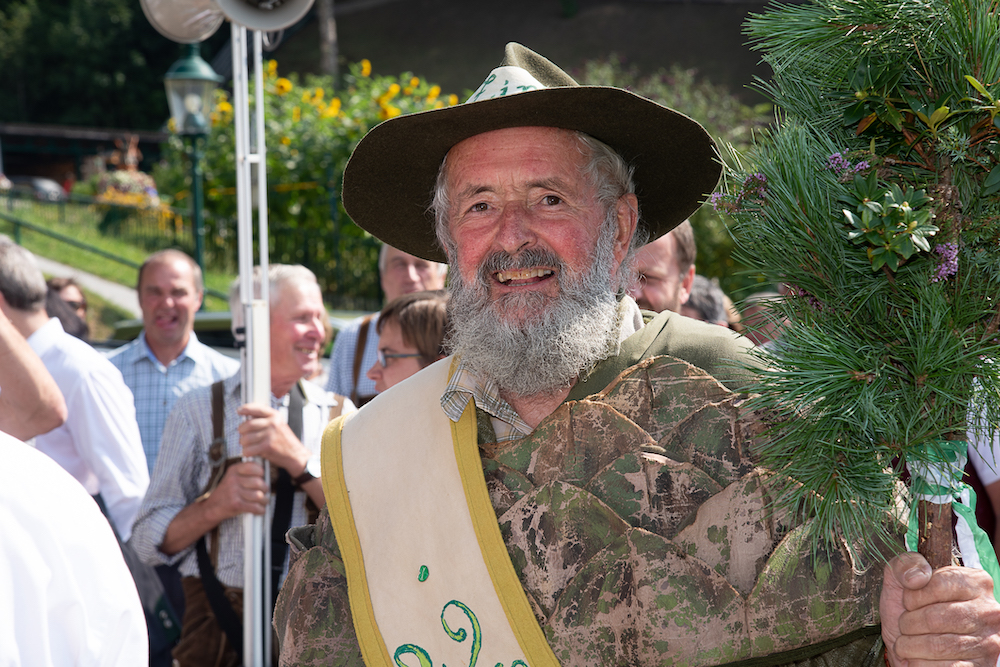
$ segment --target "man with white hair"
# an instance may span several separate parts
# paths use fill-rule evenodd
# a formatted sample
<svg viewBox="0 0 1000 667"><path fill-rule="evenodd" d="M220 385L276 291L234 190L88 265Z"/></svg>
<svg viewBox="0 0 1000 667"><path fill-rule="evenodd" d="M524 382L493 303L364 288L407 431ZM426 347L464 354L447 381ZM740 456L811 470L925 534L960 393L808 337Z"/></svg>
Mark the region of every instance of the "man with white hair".
<svg viewBox="0 0 1000 667"><path fill-rule="evenodd" d="M315 275L305 267L274 264L269 266L271 404L241 403L241 373L207 387L195 389L180 398L167 419L152 482L135 527L133 546L144 561L154 565L179 563L186 601L181 640L172 653L177 666L241 665L242 642L234 636L242 629L243 544L242 515L248 513L263 515L269 506L276 516L271 527L272 583L277 588L285 570L286 550L284 535L289 526L305 525L325 502L319 478L319 449L322 430L330 418L354 407L306 380L316 371L325 339L325 310ZM235 329L243 323L237 284L232 287L230 301ZM263 477L264 466L244 458L260 457L270 462L276 492L270 493L271 483ZM261 293L261 272L258 266L254 276L256 294Z"/></svg>
<svg viewBox="0 0 1000 667"><path fill-rule="evenodd" d="M331 355L329 376L326 389L337 394L349 396L358 407L372 399L377 392L373 382L365 373L376 362L379 343L378 328L378 312L354 320L338 333ZM387 244L382 244L378 260L380 281L386 304L403 295L415 292L441 290L444 286L448 265L427 260L402 251Z"/></svg>
<svg viewBox="0 0 1000 667"><path fill-rule="evenodd" d="M638 229L659 238L690 215L716 184L721 169L711 139L695 121L621 89L580 86L551 62L517 44L508 44L504 61L464 105L392 119L375 127L355 149L344 177L344 203L354 221L388 243L428 259L449 259L455 335L450 339L454 354L389 389L353 416L332 422L324 436L323 475L330 517L290 536L303 553L294 563L274 615L285 664L396 665L814 665L853 667L908 664L995 665L1000 654L1000 609L987 574L965 567L934 571L916 554L900 555L882 572L859 572L845 544L814 550L798 518L772 509L767 472L755 467L751 447L755 424L740 408L741 400L704 371L738 388L751 371L732 368L749 346L725 329L668 313L646 320L625 292ZM422 212L433 192L432 215Z"/></svg>

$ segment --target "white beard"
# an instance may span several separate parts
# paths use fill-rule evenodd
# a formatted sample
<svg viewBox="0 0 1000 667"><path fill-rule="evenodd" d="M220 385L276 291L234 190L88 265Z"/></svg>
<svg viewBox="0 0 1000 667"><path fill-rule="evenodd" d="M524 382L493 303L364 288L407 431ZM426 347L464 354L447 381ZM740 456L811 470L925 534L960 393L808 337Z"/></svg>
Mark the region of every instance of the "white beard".
<svg viewBox="0 0 1000 667"><path fill-rule="evenodd" d="M612 286L614 228L608 233L603 229L595 251L595 261L585 274L573 276L566 272L564 264L549 251L529 250L514 256L501 252L490 255L479 269L475 284L466 284L457 271L452 274L450 303L451 333L447 342L449 349L481 378L494 381L502 392L522 398L570 387L576 378L616 351L620 327L617 301ZM553 298L534 292L503 295L490 302L488 287L495 272L536 266L554 266L560 294Z"/></svg>

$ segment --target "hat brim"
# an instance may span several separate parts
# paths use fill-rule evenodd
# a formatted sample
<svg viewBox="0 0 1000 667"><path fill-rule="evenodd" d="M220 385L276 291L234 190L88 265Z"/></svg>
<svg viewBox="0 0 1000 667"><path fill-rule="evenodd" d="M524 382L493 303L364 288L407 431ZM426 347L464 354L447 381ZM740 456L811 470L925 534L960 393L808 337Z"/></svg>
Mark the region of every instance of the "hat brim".
<svg viewBox="0 0 1000 667"><path fill-rule="evenodd" d="M440 165L451 147L472 136L499 129L534 126L553 127L581 131L613 147L635 170L635 182L642 220L652 240L670 231L697 210L719 181L722 166L711 137L695 120L627 91L609 87L581 86L542 89L393 118L375 127L362 139L350 158L344 174L343 204L356 224L389 245L419 257L438 262L448 261L435 236L433 215L428 211Z"/></svg>

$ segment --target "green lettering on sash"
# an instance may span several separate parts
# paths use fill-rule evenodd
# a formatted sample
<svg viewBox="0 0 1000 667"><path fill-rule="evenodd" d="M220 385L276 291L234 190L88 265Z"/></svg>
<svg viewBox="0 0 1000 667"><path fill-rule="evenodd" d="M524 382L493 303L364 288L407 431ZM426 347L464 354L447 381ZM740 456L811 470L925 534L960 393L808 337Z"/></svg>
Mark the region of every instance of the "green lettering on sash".
<svg viewBox="0 0 1000 667"><path fill-rule="evenodd" d="M468 619L471 623L472 641L470 648L470 661L468 667L476 667L480 651L482 647L482 630L478 619L473 611L465 604L456 600L452 600L443 607L440 618L444 630L451 639L457 642L464 642L468 637L468 631L462 627L453 631L445 618L445 614L449 608L453 606L460 610ZM403 662L401 658L405 655L415 655L419 662L419 667L433 667L434 663L427 651L416 644L408 643L399 646L394 652L393 659L397 667L414 667ZM518 659L511 662L511 667L529 667L524 661ZM427 570L426 566L421 566L421 575L424 575ZM493 667L504 667L502 663L498 663ZM447 667L442 663L441 667Z"/></svg>

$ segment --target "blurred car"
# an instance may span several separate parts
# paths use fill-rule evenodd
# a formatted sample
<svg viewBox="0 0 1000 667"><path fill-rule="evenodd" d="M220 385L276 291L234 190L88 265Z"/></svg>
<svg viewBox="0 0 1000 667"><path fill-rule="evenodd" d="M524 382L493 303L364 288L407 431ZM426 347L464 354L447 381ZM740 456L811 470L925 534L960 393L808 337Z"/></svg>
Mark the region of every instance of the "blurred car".
<svg viewBox="0 0 1000 667"><path fill-rule="evenodd" d="M62 201L68 197L60 184L51 179L33 176L10 176L9 179L12 185L10 192L16 194L32 197L40 201Z"/></svg>
<svg viewBox="0 0 1000 667"><path fill-rule="evenodd" d="M229 311L200 311L195 314L194 329L199 341L233 358L239 358L239 351L231 330L231 316ZM142 319L126 319L115 324L111 338L101 345L111 350L136 338L143 327ZM360 311L332 311L328 318L334 336L352 320L369 313Z"/></svg>
<svg viewBox="0 0 1000 667"><path fill-rule="evenodd" d="M240 358L231 329L231 317L229 311L200 311L195 314L194 328L199 341L224 353L235 358ZM113 345L122 345L136 338L143 327L143 319L129 319L120 321L115 324L109 343Z"/></svg>

